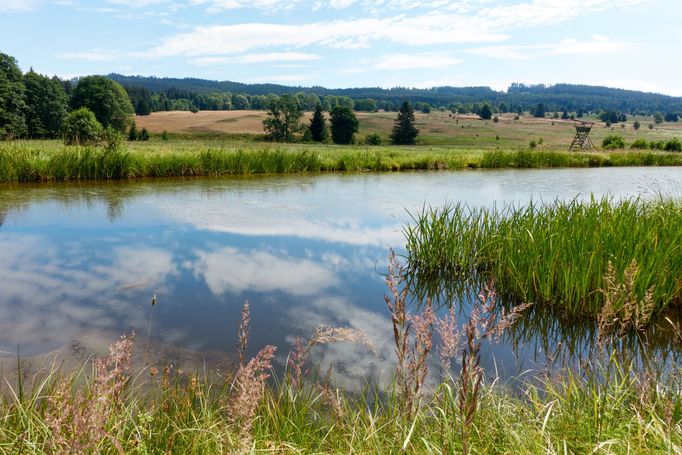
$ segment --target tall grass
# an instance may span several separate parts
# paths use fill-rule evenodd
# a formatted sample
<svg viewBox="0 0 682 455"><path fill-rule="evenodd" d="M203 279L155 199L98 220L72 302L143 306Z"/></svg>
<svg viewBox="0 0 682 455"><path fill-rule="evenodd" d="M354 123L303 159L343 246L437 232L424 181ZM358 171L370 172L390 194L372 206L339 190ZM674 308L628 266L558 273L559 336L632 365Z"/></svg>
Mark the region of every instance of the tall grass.
<svg viewBox="0 0 682 455"><path fill-rule="evenodd" d="M231 146L202 143L169 142L127 148L69 147L50 141L0 143L0 182L128 179L147 177L204 176L234 174L241 175L312 172L433 170L479 168L542 168L557 167L682 165L682 154L657 152L615 152L610 154L539 151L484 151L453 148L409 147L354 147L318 146L302 144L280 145L241 143Z"/></svg>
<svg viewBox="0 0 682 455"><path fill-rule="evenodd" d="M266 383L274 347L265 347L254 359L240 361L236 371L220 376L195 372L183 373L165 367L162 373L153 368L134 376L128 369L132 347L129 336L113 344L107 357L95 360L91 368L68 374L55 369L45 378L14 387L0 397L0 453L183 453L192 454L215 453L526 453L679 453L682 449L682 405L680 376L677 369L664 378L621 362L604 350L585 364L585 370L560 370L551 374L527 373L513 381L514 389L489 380L479 364L481 340L503 332L523 308L499 315L492 290L483 294L461 332L455 333L451 321L437 320L429 308L421 314L408 313L400 276L395 274L388 303L394 323L396 354L406 360L396 371L407 381L406 389L396 384L384 392L368 388L357 393L335 390L330 374L322 379L309 375L305 383L293 381L294 368ZM429 372L428 358L435 326L463 351L460 374L447 374L433 386L423 380ZM367 343L367 336L354 330L321 328L301 348L306 358L316 344L343 341ZM239 333L239 350L245 348L250 315L245 307Z"/></svg>
<svg viewBox="0 0 682 455"><path fill-rule="evenodd" d="M452 205L437 209L428 209L414 217L414 223L405 227L407 242L409 275L415 280L414 285L434 295L444 290L451 297L461 297L484 281L492 279L502 298L514 302L531 302L558 310L554 313L568 319L595 319L602 311L605 301L609 301L614 314L624 318L628 309L646 306L653 315L680 308L682 297L682 205L675 201L614 200L605 198L586 202L574 201L545 204L532 203L525 207L487 208L470 209L462 205ZM609 299L609 288L612 294L628 283L628 291ZM611 285L604 280L610 276Z"/></svg>

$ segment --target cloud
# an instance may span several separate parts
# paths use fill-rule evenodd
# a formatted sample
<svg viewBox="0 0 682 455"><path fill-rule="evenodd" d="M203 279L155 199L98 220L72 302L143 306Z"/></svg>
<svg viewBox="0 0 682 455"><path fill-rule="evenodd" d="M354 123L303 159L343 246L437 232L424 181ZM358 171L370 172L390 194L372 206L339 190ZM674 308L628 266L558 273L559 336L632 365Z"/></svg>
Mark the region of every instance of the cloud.
<svg viewBox="0 0 682 455"><path fill-rule="evenodd" d="M406 18L402 16L381 19L369 18L351 20L339 20L295 25L267 23L248 23L197 27L193 31L179 34L164 39L147 54L152 57L185 56L197 57L202 56L218 56L243 53L253 49L288 46L298 48L315 45L347 49L367 47L374 41L385 40L406 45L415 45L490 42L503 40L506 36L484 30L473 33L467 26L444 16L427 16Z"/></svg>
<svg viewBox="0 0 682 455"><path fill-rule="evenodd" d="M113 61L122 58L124 54L114 51L107 51L94 49L89 51L75 52L65 52L59 53L56 57L60 59L77 60L82 60L94 62L98 62Z"/></svg>
<svg viewBox="0 0 682 455"><path fill-rule="evenodd" d="M311 260L291 257L282 258L265 251L256 250L247 252L228 247L214 252L196 251L198 258L189 266L194 272L195 276L203 278L211 291L218 296L229 292L239 294L245 291L270 292L279 291L295 296L303 296L312 295L332 286L338 284L339 280L333 272L319 263Z"/></svg>
<svg viewBox="0 0 682 455"><path fill-rule="evenodd" d="M555 55L574 55L605 54L624 51L632 48L634 45L630 43L619 41L615 41L603 36L598 35L594 35L588 40L580 40L573 38L569 38L556 43L529 45L490 46L477 48L468 49L463 52L488 58L506 60L525 60Z"/></svg>
<svg viewBox="0 0 682 455"><path fill-rule="evenodd" d="M286 62L309 61L319 60L320 56L316 54L296 52L275 52L271 53L251 54L240 55L232 57L200 57L191 61L200 66L228 63L239 64L251 64L277 62Z"/></svg>
<svg viewBox="0 0 682 455"><path fill-rule="evenodd" d="M34 10L38 6L39 2L38 0L0 0L0 12L22 12Z"/></svg>

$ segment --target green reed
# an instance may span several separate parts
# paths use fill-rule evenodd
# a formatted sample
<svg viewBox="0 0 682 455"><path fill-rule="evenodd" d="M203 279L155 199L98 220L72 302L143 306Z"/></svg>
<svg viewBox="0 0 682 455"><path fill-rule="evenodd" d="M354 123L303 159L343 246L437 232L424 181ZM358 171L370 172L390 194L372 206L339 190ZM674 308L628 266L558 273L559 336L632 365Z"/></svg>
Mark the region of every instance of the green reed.
<svg viewBox="0 0 682 455"><path fill-rule="evenodd" d="M56 141L25 141L0 143L0 182L128 179L147 177L169 177L298 173L304 172L441 170L476 168L539 168L607 166L682 166L682 154L657 152L570 153L558 151L541 151L479 150L453 147L341 146L302 144L278 144L235 142L227 145L218 141L199 140L190 142L177 140L146 144L122 145L117 148L66 146Z"/></svg>
<svg viewBox="0 0 682 455"><path fill-rule="evenodd" d="M500 296L512 302L530 302L551 307L568 319L592 318L601 312L604 301L604 278L611 262L618 281L623 282L627 268L635 261L638 269L634 277L633 299L643 302L648 292L653 297L655 315L681 306L682 294L682 205L676 201L613 200L604 198L585 202L575 200L567 202L559 201L547 204L532 203L525 207L487 208L470 209L462 205L450 205L443 208L425 210L414 217L414 222L406 227L409 275L414 279L413 285L433 295L446 288L451 294L462 297L482 281L493 280Z"/></svg>

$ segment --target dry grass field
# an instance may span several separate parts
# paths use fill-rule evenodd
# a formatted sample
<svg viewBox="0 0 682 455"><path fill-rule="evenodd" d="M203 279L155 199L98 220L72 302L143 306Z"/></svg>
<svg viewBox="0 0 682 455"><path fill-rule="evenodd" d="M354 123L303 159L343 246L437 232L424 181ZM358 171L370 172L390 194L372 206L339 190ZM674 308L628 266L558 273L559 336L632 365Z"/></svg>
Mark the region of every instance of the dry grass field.
<svg viewBox="0 0 682 455"><path fill-rule="evenodd" d="M450 145L468 148L527 148L531 140L541 143L542 148L562 150L569 146L574 136L574 122L550 119L539 119L524 115L515 121L515 114L501 114L497 123L492 120L481 120L474 116L456 116L446 112L434 111L430 114L416 113L417 125L420 130L419 143L426 145ZM194 114L185 111L158 112L136 119L138 128L146 128L152 133L159 134L165 130L169 133L190 136L194 135L257 136L263 134L262 122L266 117L266 111L204 111ZM682 122L655 125L652 130L647 126L654 123L652 118L629 118L625 124L615 124L608 128L601 122L596 122L591 137L598 147L603 138L611 133L623 136L627 145L642 137L648 141L668 140L674 137L682 138ZM378 133L387 143L396 113L392 112L357 113L361 128L356 138L361 140L369 133ZM635 120L639 120L641 127L638 132L633 126ZM312 113L306 113L302 122L307 123Z"/></svg>

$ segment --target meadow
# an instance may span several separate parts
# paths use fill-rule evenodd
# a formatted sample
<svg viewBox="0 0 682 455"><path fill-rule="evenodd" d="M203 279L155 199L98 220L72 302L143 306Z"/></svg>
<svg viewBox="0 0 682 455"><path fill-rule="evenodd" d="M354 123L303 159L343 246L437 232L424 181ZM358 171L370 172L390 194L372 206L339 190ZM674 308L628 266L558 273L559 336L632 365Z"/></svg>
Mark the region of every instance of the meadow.
<svg viewBox="0 0 682 455"><path fill-rule="evenodd" d="M501 115L499 122L485 121L471 117L454 117L443 112L417 115L421 135L416 146L363 145L366 134L379 134L387 145L394 113L358 113L361 127L356 145L342 146L303 143L281 144L263 142L262 123L266 113L258 111L203 111L196 114L185 112L162 112L137 118L138 129L147 128L152 133L149 141L123 141L112 146L65 146L59 141L17 141L0 143L0 182L130 179L148 177L207 176L313 172L435 170L485 168L527 168L617 166L676 166L682 164L682 153L630 149L586 152L566 152L573 137L573 122L523 117L518 121L509 115ZM613 131L624 136L627 145L639 138L651 142L666 141L682 135L682 128L675 122L635 131L631 126L604 128L596 125L593 138L596 144Z"/></svg>

